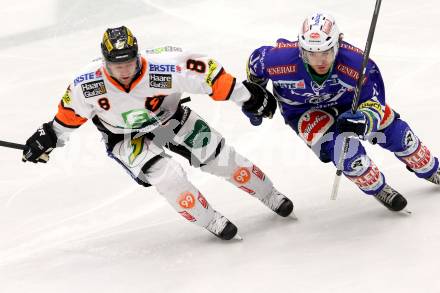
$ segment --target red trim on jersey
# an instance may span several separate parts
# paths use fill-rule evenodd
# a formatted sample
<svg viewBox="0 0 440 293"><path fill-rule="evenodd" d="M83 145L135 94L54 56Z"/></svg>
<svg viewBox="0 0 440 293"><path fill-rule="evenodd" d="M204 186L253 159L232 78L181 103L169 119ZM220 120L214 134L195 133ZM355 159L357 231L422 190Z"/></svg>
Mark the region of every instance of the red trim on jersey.
<svg viewBox="0 0 440 293"><path fill-rule="evenodd" d="M126 89L110 75L104 65L103 67L103 71L107 80L117 88L122 91L124 92L128 92L132 90L140 81L144 76L146 72L147 64L147 62L145 58L141 56L141 72L137 78L133 81L131 82L130 87L129 89Z"/></svg>
<svg viewBox="0 0 440 293"><path fill-rule="evenodd" d="M386 107L384 112L384 116L381 121L380 124L380 129L382 129L389 126L394 119L395 117L394 112L388 104L386 104Z"/></svg>

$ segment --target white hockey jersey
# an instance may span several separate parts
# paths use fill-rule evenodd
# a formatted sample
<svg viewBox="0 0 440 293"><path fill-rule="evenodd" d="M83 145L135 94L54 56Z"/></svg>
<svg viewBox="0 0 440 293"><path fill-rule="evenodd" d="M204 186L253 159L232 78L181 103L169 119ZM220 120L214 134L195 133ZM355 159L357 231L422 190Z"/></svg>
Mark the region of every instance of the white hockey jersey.
<svg viewBox="0 0 440 293"><path fill-rule="evenodd" d="M58 111L54 120L54 129L59 138L64 137L91 118L97 117L104 126L113 133L149 132L169 119L175 112L179 104L181 93L185 92L199 94L209 94L213 100L221 101L230 99L240 105L250 98L250 94L246 88L231 75L227 73L217 61L204 55L184 51L180 48L168 46L145 51L140 55L141 71L128 90L111 77L102 60L98 59L87 66L73 81L67 89L58 107Z"/></svg>

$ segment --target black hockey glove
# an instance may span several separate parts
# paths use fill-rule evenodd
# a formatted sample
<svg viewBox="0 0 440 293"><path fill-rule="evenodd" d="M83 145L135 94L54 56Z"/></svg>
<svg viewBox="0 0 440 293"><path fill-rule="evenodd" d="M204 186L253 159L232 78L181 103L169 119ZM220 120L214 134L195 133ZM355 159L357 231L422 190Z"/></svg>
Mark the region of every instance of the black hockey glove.
<svg viewBox="0 0 440 293"><path fill-rule="evenodd" d="M341 114L337 119L336 127L337 127L339 133L344 133L348 132L355 133L359 138L363 139L366 134L369 127L369 121L366 116L362 111L357 111L353 114L350 110Z"/></svg>
<svg viewBox="0 0 440 293"><path fill-rule="evenodd" d="M46 163L49 159L48 155L56 146L57 138L55 133L52 127L52 122L48 122L50 123L45 123L26 141L25 148L23 151L23 155L22 160L24 162L29 161L35 163L41 162L42 163Z"/></svg>
<svg viewBox="0 0 440 293"><path fill-rule="evenodd" d="M257 117L263 117L272 118L275 113L277 107L277 103L275 97L267 90L258 84L248 81L243 81L243 85L247 88L251 95L250 99L244 103L242 107L242 111L246 113L246 112L254 114Z"/></svg>

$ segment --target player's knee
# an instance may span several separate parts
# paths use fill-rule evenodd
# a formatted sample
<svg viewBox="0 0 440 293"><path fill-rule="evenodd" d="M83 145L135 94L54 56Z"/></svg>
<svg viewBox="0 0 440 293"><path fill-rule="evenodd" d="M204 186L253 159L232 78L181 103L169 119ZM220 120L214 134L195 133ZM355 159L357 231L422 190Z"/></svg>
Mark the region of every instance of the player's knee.
<svg viewBox="0 0 440 293"><path fill-rule="evenodd" d="M161 193L167 192L173 186L181 182L187 182L186 174L180 164L168 157L164 156L158 156L147 162L143 167L142 170L135 180L139 184L146 187L153 186Z"/></svg>
<svg viewBox="0 0 440 293"><path fill-rule="evenodd" d="M366 154L360 153L353 157L345 160L344 163L344 168L343 172L348 176L359 176L366 172L371 165L371 162L369 158Z"/></svg>
<svg viewBox="0 0 440 293"><path fill-rule="evenodd" d="M209 173L226 178L230 177L232 172L237 168L241 166L249 166L252 164L248 160L236 152L234 148L228 145L224 145L218 153L209 161L201 167L202 170Z"/></svg>
<svg viewBox="0 0 440 293"><path fill-rule="evenodd" d="M390 126L383 130L384 136L384 140L380 145L386 149L395 153L405 152L409 150L418 144L418 139L413 132L408 124L404 121L399 118L394 120Z"/></svg>
<svg viewBox="0 0 440 293"><path fill-rule="evenodd" d="M180 164L175 161L171 159L166 157L162 157L161 159L156 162L143 172L145 176L149 183L155 186L163 184L167 184L179 178L186 176L184 171Z"/></svg>

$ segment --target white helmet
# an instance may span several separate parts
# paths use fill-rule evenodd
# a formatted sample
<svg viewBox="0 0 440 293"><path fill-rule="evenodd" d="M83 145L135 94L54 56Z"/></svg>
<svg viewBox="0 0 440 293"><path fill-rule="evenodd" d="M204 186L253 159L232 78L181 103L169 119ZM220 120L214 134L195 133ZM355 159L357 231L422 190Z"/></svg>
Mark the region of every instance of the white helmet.
<svg viewBox="0 0 440 293"><path fill-rule="evenodd" d="M302 26L298 37L299 43L300 48L307 51L314 52L322 52L334 48L334 56L338 55L337 54L339 43L339 37L340 33L338 28L333 17L326 13L313 13L312 15L305 19Z"/></svg>

